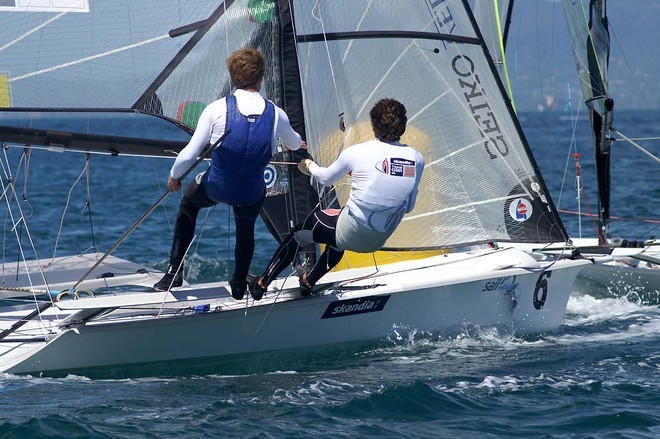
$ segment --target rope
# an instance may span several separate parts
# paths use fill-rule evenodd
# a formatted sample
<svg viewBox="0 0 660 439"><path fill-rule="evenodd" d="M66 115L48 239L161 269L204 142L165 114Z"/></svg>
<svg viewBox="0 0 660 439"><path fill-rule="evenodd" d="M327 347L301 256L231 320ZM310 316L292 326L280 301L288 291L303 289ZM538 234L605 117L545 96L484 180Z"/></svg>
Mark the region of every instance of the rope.
<svg viewBox="0 0 660 439"><path fill-rule="evenodd" d="M584 198L587 209L588 214L592 220L592 224L601 243L606 244L606 241L598 227L595 222L594 216L591 212L590 206L586 192L578 188L578 197L579 199L581 194ZM577 181L581 181L581 173L580 171L581 167L579 163L580 154L576 152L573 156L575 161L576 171L576 175Z"/></svg>
<svg viewBox="0 0 660 439"><path fill-rule="evenodd" d="M614 132L618 133L622 138L638 149L653 160L659 163L660 163L660 158L659 158L655 156L650 152L645 149L640 145L637 143L632 140L634 139L629 138L624 135L619 131L613 128L611 128Z"/></svg>
<svg viewBox="0 0 660 439"><path fill-rule="evenodd" d="M643 218L636 218L624 217L612 216L609 218L624 221L630 221L643 222L655 224L660 224L660 220ZM597 215L592 213L586 213L571 211L570 210L558 209L559 212L564 213L590 217L597 217Z"/></svg>
<svg viewBox="0 0 660 439"><path fill-rule="evenodd" d="M148 209L138 219L117 241L77 282L71 289L75 290L81 282L85 279L124 241L166 198L171 192L168 190L162 194L156 202ZM227 129L221 137L210 147L205 150L200 156L179 179L180 182L187 177L199 163L200 163L213 151L220 146L222 142L231 130Z"/></svg>
<svg viewBox="0 0 660 439"><path fill-rule="evenodd" d="M18 287L0 286L0 291L20 292L25 293L43 294L47 294L50 290L44 290L22 287Z"/></svg>
<svg viewBox="0 0 660 439"><path fill-rule="evenodd" d="M77 184L86 172L88 162L86 163L79 175L70 188L68 192L66 202L62 213L60 222L58 232L56 236L52 259L55 259L58 245L61 235L63 227L65 216L69 206L71 200L71 196L73 191Z"/></svg>
<svg viewBox="0 0 660 439"><path fill-rule="evenodd" d="M94 231L92 218L91 201L90 178L90 160L91 156L90 153L86 153L86 167L85 165L86 173L86 199L85 208L87 209L89 217L89 221L92 244L93 249L96 251L97 247L96 247Z"/></svg>

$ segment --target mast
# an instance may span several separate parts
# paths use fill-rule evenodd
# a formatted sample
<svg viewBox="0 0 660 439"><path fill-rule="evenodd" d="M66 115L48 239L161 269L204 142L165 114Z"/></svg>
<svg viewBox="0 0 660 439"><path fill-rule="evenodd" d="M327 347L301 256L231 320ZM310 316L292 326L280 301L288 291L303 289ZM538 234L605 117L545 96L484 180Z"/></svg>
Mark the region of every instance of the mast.
<svg viewBox="0 0 660 439"><path fill-rule="evenodd" d="M611 155L610 155L612 139L611 134L614 100L607 95L607 79L606 75L609 62L609 34L605 0L591 0L590 9L589 26L590 32L587 42L588 57L591 85L594 92L593 102L586 102L590 109L594 140L599 202L598 218L599 224L599 240L602 245L606 244L610 237L610 190L611 182L610 169ZM601 66L602 59L606 64Z"/></svg>
<svg viewBox="0 0 660 439"><path fill-rule="evenodd" d="M304 220L307 214L314 209L318 202L318 198L314 189L309 183L309 178L300 172L296 166L285 165L278 168L279 172L284 173L287 184L287 190L282 193L271 194L266 198L262 212L262 217L271 234L281 243L291 231L295 225ZM287 0L280 0L277 5L280 31L278 40L271 43L279 46L281 70L279 87L282 91L277 104L283 108L288 115L292 127L306 140L306 134L303 109L302 92L295 40L293 17L293 4ZM274 162L296 163L310 155L305 151L299 150L280 153L274 158Z"/></svg>
<svg viewBox="0 0 660 439"><path fill-rule="evenodd" d="M584 97L589 113L593 133L598 193L598 237L600 245L606 245L610 236L610 178L611 144L613 140L611 135L614 101L608 94L607 85L607 73L609 61L610 41L606 8L606 0L563 0L563 5Z"/></svg>

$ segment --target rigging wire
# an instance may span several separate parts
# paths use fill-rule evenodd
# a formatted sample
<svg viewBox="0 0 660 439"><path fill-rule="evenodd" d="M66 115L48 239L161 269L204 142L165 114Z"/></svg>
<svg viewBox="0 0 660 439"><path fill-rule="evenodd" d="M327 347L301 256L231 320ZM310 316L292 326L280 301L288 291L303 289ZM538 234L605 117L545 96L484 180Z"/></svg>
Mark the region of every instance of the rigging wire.
<svg viewBox="0 0 660 439"><path fill-rule="evenodd" d="M95 241L95 237L93 225L91 205L90 177L90 161L91 155L88 151L85 155L86 165L85 164L86 174L86 199L85 206L83 209L83 213L86 207L88 212L90 229L91 236L92 242L92 248L97 252L97 247Z"/></svg>
<svg viewBox="0 0 660 439"><path fill-rule="evenodd" d="M66 201L61 217L58 232L56 236L55 243L53 251L52 262L53 262L56 256L57 250L63 227L65 217L71 200L71 196L73 191L77 184L86 173L88 169L89 162L87 160L81 172L70 188L68 192Z"/></svg>
<svg viewBox="0 0 660 439"><path fill-rule="evenodd" d="M152 168L155 178L157 186L158 193L164 192L163 185L162 187L160 173L157 168L155 159L152 159L151 164L152 162ZM170 216L167 209L165 202L162 206L165 215L164 215L167 222L169 228L172 233L174 228L170 220Z"/></svg>
<svg viewBox="0 0 660 439"><path fill-rule="evenodd" d="M189 276L196 259L199 259L199 254L198 250L201 243L205 228L209 220L212 213L216 208L217 204L206 209L205 216L204 220L201 225L199 235L195 248L190 257L190 264L184 264L184 268L187 265L189 268L187 270ZM228 228L229 230L231 208L228 208ZM229 263L230 258L229 249L227 255L227 263ZM228 240L231 235L231 233L228 233ZM185 261L185 254L184 259Z"/></svg>
<svg viewBox="0 0 660 439"><path fill-rule="evenodd" d="M618 48L628 70L635 79L636 75L626 55L626 51L622 46L615 31L612 20L612 16L608 16L608 30L612 36L613 35L616 42ZM653 108L653 106L649 103L648 99L649 93L642 90L641 85L642 81L636 80L627 82L627 84L632 83L637 90L636 96L641 97L645 104L647 108Z"/></svg>
<svg viewBox="0 0 660 439"><path fill-rule="evenodd" d="M317 0L315 4L311 9L311 13L312 17L320 23L323 37L323 41L325 46L329 69L335 95L340 116L343 112L338 90L337 81L333 66L332 58L330 53L324 21L320 15L320 8L319 1Z"/></svg>
<svg viewBox="0 0 660 439"><path fill-rule="evenodd" d="M137 229L142 222L168 197L171 192L168 190L162 194L156 202L152 204L149 209L142 214L138 219L113 245L76 283L71 289L74 290L122 243L123 243L126 238ZM208 155L221 146L222 142L231 131L230 129L227 129L222 136L219 137L214 144L213 144L205 150L180 178L179 181L183 181L193 170L198 164L205 160Z"/></svg>
<svg viewBox="0 0 660 439"><path fill-rule="evenodd" d="M576 196L578 212L581 212L581 194L584 190L584 185L580 174L579 173L580 169L578 159L580 156L577 145L576 136L577 127L582 106L580 104L577 109L577 113L573 114L572 97L570 83L567 81L568 102L567 107L570 113L571 122L572 128L571 137L565 163L564 172L559 197L559 202L560 204L568 172L570 159L572 156L575 160L576 172L575 188L577 192ZM578 221L578 237L582 238L582 224L581 217ZM580 91L580 102L582 99L582 91ZM571 148L573 151L571 154Z"/></svg>
<svg viewBox="0 0 660 439"><path fill-rule="evenodd" d="M29 146L25 146L23 152L23 154L19 163L19 168L22 161L24 165L23 192L22 195L23 201L26 203L30 210L30 214L26 217L30 217L34 214L34 210L28 199L27 192L27 184L29 172L29 167L31 155Z"/></svg>
<svg viewBox="0 0 660 439"><path fill-rule="evenodd" d="M167 290L165 291L164 292L158 313L156 317L156 318L160 318L162 312L164 308L165 302L167 298L167 296L170 292L171 287L171 283ZM184 259L186 257L192 246L192 245L196 238L194 235L184 254ZM172 284L176 278L176 276L179 272L181 269L183 264L180 264L176 271L172 281Z"/></svg>
<svg viewBox="0 0 660 439"><path fill-rule="evenodd" d="M657 162L660 163L660 158L658 157L657 157L637 143L633 141L633 139L627 137L619 131L613 128L610 129L615 132L621 136L622 138L635 147L652 159Z"/></svg>
<svg viewBox="0 0 660 439"><path fill-rule="evenodd" d="M8 146L3 144L2 147L4 156L0 163L5 178L0 181L2 185L2 195L0 199L4 197L7 205L7 215L11 221L12 225L12 230L17 238L17 249L19 253L18 264L24 263L27 275L27 279L33 289L32 279L29 273L21 237L16 229L20 225L21 233L24 229L33 254L38 259L35 245L26 222L26 218L13 183L13 177L9 165L9 158L7 154ZM46 331L43 322L42 311L53 304L52 297L48 304L40 306L36 294L33 290L32 295L32 299L35 305L35 311L29 315L33 317L37 315L41 324L42 331ZM16 219L12 210L10 197L14 199L19 218ZM43 269L39 264L38 269L45 285L48 285ZM6 335L8 331L13 332L12 327L2 332ZM19 271L17 266L17 275Z"/></svg>

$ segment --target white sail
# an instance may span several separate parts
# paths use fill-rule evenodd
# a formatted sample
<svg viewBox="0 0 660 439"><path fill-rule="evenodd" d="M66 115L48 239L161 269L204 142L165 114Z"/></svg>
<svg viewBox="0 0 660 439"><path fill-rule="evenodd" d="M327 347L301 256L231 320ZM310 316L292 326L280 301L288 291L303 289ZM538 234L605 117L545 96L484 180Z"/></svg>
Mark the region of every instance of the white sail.
<svg viewBox="0 0 660 439"><path fill-rule="evenodd" d="M398 0L321 2L301 0L294 2L296 33L304 94L308 142L312 155L322 164L329 164L343 148L371 136L368 112L375 101L383 97L393 97L405 104L409 114L408 133L403 139L423 152L427 165L422 181L417 206L387 243L387 247L443 247L490 241L563 240L561 225L552 210L519 126L507 101L464 2L457 0L434 2L423 0L406 2L405 14L391 14L399 6Z"/></svg>
<svg viewBox="0 0 660 439"><path fill-rule="evenodd" d="M392 13L402 7L397 0L365 1L252 1L196 2L183 8L179 1L151 1L132 2L124 8L104 2L91 2L88 12L70 13L5 12L8 25L0 31L0 64L7 68L12 108L52 110L66 108L134 109L163 116L193 129L202 107L232 90L224 63L229 54L242 45L258 46L266 57L269 67L262 92L289 111L295 128L306 134L311 153L322 165L331 162L345 146L371 137L367 110L381 97L397 97L408 108L409 126L404 140L422 151L427 162L417 206L387 243L388 248L427 248L450 247L493 241L543 242L566 239L562 227L500 83L466 3L458 1L407 0L404 14ZM21 142L38 137L45 143L96 145L88 137L53 139L44 132L33 132L39 125L29 118L30 131L6 130L5 140ZM274 194L297 175L287 168L274 169L280 179L273 187ZM293 19L294 36L282 36L282 22ZM100 145L111 153L130 152L134 147ZM181 143L162 147L154 155L182 147ZM303 210L310 210L309 194L304 194ZM345 199L345 185L337 188L340 200ZM295 70L284 72L291 62ZM304 98L304 120L300 113ZM290 98L302 92L302 99ZM287 218L287 225L297 221Z"/></svg>

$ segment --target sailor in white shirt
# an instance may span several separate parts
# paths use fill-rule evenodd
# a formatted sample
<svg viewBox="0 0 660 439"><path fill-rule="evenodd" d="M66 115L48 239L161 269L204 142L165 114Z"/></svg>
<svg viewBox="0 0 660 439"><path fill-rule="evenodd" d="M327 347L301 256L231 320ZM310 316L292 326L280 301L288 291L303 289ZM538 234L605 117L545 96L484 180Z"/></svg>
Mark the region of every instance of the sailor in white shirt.
<svg viewBox="0 0 660 439"><path fill-rule="evenodd" d="M321 184L329 186L338 181L348 173L351 177L351 190L346 206L342 209L327 209L314 212L288 236L278 249L261 277L253 279L250 285L250 291L261 297L269 285L294 259L299 249L312 243L327 244L325 250L311 271L300 275L301 294L309 295L314 284L340 261L345 250L366 253L376 251L382 247L401 221L404 215L414 208L419 184L424 167L424 158L418 151L399 141L405 131L407 120L405 106L393 99L382 99L374 105L370 113L372 126L376 139L349 147L341 153L337 160L328 167L322 167L308 159L301 161L298 168L303 172L309 174Z"/></svg>

